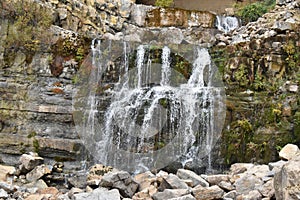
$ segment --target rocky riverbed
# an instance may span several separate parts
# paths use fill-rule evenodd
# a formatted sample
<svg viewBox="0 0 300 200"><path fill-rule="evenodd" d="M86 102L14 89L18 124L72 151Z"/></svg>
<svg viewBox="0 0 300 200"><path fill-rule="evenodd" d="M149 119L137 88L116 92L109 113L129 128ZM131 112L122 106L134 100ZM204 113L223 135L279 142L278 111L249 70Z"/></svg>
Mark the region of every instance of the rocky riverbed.
<svg viewBox="0 0 300 200"><path fill-rule="evenodd" d="M86 199L115 200L119 199L128 200L165 200L169 199L176 200L215 200L219 199L230 200L268 200L273 199L284 200L300 199L300 150L296 145L288 144L278 153L282 160L264 165L258 165L250 163L238 163L231 165L230 169L220 174L196 174L195 172L185 169L178 169L176 174L171 173L161 170L154 172L149 171L139 174L133 175L123 171L97 164L84 171L65 172L63 163L56 163L52 165L43 162L45 160L34 153L23 154L20 158L18 167L10 166L0 165L0 198L14 200L44 200L48 199L55 200L82 200Z"/></svg>

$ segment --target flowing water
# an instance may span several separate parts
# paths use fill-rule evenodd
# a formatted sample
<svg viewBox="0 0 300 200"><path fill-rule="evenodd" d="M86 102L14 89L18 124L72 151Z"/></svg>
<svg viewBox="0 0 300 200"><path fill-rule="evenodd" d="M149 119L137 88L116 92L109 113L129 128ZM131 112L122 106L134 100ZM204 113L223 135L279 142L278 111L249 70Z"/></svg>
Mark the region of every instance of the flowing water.
<svg viewBox="0 0 300 200"><path fill-rule="evenodd" d="M207 168L211 169L211 151L220 136L225 116L224 93L223 85L217 69L213 64L207 49L196 46L190 46L180 49L189 49L185 56L190 64L190 72L184 75L182 73L185 68L180 67L183 61L177 62L180 52L179 48L164 46L139 45L122 42L112 46L110 42L103 46L98 39L92 43L92 68L82 73L86 78L79 90L74 106L76 111L78 131L86 147L92 154L96 162L133 172L138 172L161 168L175 160L185 162L189 161L198 162L207 157ZM104 93L100 94L96 91L105 86L105 76L111 69L105 66L114 61L118 64L119 74L118 80ZM116 53L113 49L118 49Z"/></svg>
<svg viewBox="0 0 300 200"><path fill-rule="evenodd" d="M229 16L219 16L218 14L217 18L216 25L218 29L218 30L222 31L226 33L230 32L240 27L241 23L239 19L237 17Z"/></svg>

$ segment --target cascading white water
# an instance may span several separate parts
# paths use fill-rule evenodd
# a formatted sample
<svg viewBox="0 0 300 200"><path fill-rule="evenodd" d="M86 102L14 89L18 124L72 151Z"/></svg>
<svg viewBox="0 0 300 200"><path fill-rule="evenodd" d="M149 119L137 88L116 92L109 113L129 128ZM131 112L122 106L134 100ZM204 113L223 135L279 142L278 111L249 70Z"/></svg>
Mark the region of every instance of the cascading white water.
<svg viewBox="0 0 300 200"><path fill-rule="evenodd" d="M236 29L239 28L240 24L241 24L239 19L237 17L229 16L217 16L216 27L217 25L218 30L222 31L226 33L227 33Z"/></svg>
<svg viewBox="0 0 300 200"><path fill-rule="evenodd" d="M82 119L89 119L79 127L86 145L92 153L96 161L101 163L130 171L139 172L155 168L160 168L177 159L198 161L206 155L208 159L207 168L211 169L211 158L210 153L214 144L219 137L220 122L215 123L216 118L222 120L224 108L223 87L215 80L217 76L207 49L198 47L194 47L194 53L191 73L188 79L174 69L170 47L165 46L160 49L161 55L159 64L151 55L152 49L151 45L141 45L131 48L129 43L123 42L122 58L123 62L121 68L122 74L119 80L110 91L110 102L107 108L103 110L102 119L97 118L96 112L100 112L101 102L96 92L90 92L87 97L92 100L87 101ZM92 42L92 59L93 67L90 73L89 85L101 84L104 72L103 67L109 60L104 58L99 43ZM131 57L135 58L135 62L130 62ZM99 121L103 121L103 125L99 125ZM136 65L131 67L132 63Z"/></svg>

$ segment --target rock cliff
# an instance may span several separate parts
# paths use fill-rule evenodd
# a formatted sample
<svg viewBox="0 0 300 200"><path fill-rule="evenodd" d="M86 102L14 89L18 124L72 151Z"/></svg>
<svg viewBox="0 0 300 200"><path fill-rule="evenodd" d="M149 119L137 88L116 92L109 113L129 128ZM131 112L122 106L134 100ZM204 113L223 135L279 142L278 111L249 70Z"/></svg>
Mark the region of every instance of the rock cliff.
<svg viewBox="0 0 300 200"><path fill-rule="evenodd" d="M95 37L102 37L112 39L124 39L130 41L149 42L154 39L159 43L192 43L210 47L211 54L223 75L227 96L227 118L223 133L220 153L225 160L218 160L218 163L228 164L239 161L267 162L277 159L277 149L289 142L299 144L300 136L299 67L300 41L300 1L278 1L274 10L264 15L256 22L250 23L233 32L224 34L215 28L216 14L209 12L203 12L156 8L150 6L138 5L132 0L117 1L105 0L72 1L44 0L39 2L52 15L52 26L42 31L45 37L37 36L36 45L32 48L34 41L27 42L17 41L10 43L12 33L26 34L18 30L17 18L12 18L14 10L9 6L11 1L1 2L2 17L0 23L0 99L0 150L3 162L13 164L17 161L15 157L25 152L35 151L44 157L66 162L82 160L85 151L76 132L72 116L72 95L78 78L76 74L83 61L89 63L88 57L91 40ZM19 44L24 44L26 48L22 48Z"/></svg>

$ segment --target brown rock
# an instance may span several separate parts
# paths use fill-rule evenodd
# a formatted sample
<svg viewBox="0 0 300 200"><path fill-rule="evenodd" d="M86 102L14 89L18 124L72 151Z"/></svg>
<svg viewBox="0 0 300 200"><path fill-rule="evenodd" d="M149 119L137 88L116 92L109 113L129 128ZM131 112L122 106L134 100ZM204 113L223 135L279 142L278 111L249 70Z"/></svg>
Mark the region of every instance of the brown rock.
<svg viewBox="0 0 300 200"><path fill-rule="evenodd" d="M16 171L15 167L10 166L0 165L0 181L6 182L8 177L13 175Z"/></svg>
<svg viewBox="0 0 300 200"><path fill-rule="evenodd" d="M221 199L224 193L224 192L219 186L213 185L215 186L208 187L196 186L192 191L193 195L195 196L197 200L208 200Z"/></svg>

